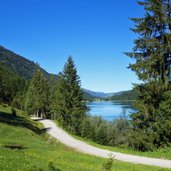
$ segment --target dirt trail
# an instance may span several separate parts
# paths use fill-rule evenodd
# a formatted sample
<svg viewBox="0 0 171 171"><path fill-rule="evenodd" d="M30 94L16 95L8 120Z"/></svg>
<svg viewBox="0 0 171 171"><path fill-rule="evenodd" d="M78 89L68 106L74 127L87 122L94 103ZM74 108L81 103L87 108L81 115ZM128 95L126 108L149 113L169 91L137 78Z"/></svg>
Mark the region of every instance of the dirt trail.
<svg viewBox="0 0 171 171"><path fill-rule="evenodd" d="M80 152L84 153L101 157L106 158L107 158L112 155L113 156L118 160L132 163L148 165L155 166L157 166L165 168L171 168L171 160L160 159L145 157L120 153L98 148L88 144L82 141L78 140L67 133L56 125L53 121L46 119L41 120L43 119L33 117L32 119L37 119L43 124L46 129L47 127L47 132L53 137L55 138L63 144L76 150Z"/></svg>

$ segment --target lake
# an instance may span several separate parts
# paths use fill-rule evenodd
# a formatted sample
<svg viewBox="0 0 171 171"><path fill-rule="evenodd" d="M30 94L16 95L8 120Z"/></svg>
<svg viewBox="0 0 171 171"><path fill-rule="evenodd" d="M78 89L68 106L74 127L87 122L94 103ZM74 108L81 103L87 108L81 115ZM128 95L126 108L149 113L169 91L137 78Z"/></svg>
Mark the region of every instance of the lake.
<svg viewBox="0 0 171 171"><path fill-rule="evenodd" d="M132 113L136 112L132 105L132 102L120 101L102 101L100 102L88 102L87 105L89 108L90 109L89 114L94 116L95 115L100 116L106 120L110 120L117 119L120 117L124 110L127 119L128 117L129 119L129 115Z"/></svg>

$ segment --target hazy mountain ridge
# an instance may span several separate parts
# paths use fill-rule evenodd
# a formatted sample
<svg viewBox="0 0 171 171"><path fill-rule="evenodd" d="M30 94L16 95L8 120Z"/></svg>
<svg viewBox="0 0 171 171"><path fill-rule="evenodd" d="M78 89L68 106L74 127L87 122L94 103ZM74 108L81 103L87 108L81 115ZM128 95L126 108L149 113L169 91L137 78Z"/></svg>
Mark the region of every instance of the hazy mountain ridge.
<svg viewBox="0 0 171 171"><path fill-rule="evenodd" d="M133 90L124 91L119 94L114 95L108 98L111 100L136 100L137 99L139 94L138 94L137 90L133 89Z"/></svg>
<svg viewBox="0 0 171 171"><path fill-rule="evenodd" d="M83 90L87 93L88 93L93 96L99 98L108 98L114 96L118 96L127 91L123 91L110 93L99 92L93 91L86 89Z"/></svg>

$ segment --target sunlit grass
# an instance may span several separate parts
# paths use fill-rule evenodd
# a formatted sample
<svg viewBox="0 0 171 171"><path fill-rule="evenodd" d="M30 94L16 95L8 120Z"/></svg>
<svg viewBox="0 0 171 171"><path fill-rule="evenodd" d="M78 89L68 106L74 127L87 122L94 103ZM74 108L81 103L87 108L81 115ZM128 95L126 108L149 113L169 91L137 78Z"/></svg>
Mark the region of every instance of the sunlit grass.
<svg viewBox="0 0 171 171"><path fill-rule="evenodd" d="M46 171L51 169L48 166L51 161L55 167L63 171L102 171L102 166L106 159L101 158L80 153L73 150L63 145L52 138L49 137L46 133L33 131L36 129L32 129L36 126L39 130L42 126L36 122L30 120L26 114L21 111L17 110L17 113L20 119L14 117L10 118L11 112L10 107L5 107L0 105L0 162L0 170L11 171L32 171L37 170L35 171L41 170ZM163 170L164 171L170 169L163 169L156 167L146 166L142 165L138 165L116 161L115 161L113 165L113 171L159 171ZM19 150L20 149L12 149L3 147L6 145L13 145L16 144L22 145L23 149ZM11 122L2 123L3 117L2 113L6 113L6 115L9 115L9 118L12 119ZM29 123L29 127L23 127L25 126L24 122L28 124ZM12 121L14 121L17 120L13 126ZM22 120L22 124L18 122Z"/></svg>
<svg viewBox="0 0 171 171"><path fill-rule="evenodd" d="M165 159L170 159L171 161L171 147L163 148L153 151L145 152L136 151L130 148L124 148L118 147L106 146L98 144L97 143L92 141L85 138L80 137L75 135L73 135L68 132L69 134L75 138L80 140L86 142L86 143L91 145L97 147L104 149L110 150L115 152L119 152L127 154L131 154L136 155L149 157ZM58 126L62 128L62 127L58 121L54 121Z"/></svg>

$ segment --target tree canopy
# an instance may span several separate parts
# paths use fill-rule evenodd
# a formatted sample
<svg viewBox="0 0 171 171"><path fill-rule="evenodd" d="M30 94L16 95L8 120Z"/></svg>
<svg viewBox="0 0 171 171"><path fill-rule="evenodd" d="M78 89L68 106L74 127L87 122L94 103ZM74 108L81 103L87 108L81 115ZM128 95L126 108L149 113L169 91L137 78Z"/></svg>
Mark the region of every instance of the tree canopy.
<svg viewBox="0 0 171 171"><path fill-rule="evenodd" d="M130 145L137 149L142 150L151 150L156 147L167 146L171 139L165 136L166 126L168 130L168 120L171 120L171 113L167 109L167 113L161 112L161 106L164 107L163 103L171 104L166 102L166 94L170 92L171 64L171 4L169 0L160 0L156 1L152 0L147 0L142 2L138 2L145 10L145 14L143 18L132 18L135 24L135 28L131 30L137 34L138 34L138 38L134 42L135 45L132 52L126 53L128 56L136 60L136 63L130 64L129 68L135 72L139 78L143 83L135 87L139 91L139 96L136 105L135 105L138 110L138 112L132 115L133 132L132 141ZM171 135L169 130L169 134L171 138Z"/></svg>
<svg viewBox="0 0 171 171"><path fill-rule="evenodd" d="M40 70L38 69L33 76L32 81L31 79L30 84L29 86L26 94L25 107L29 114L35 114L40 117L46 118L50 117L48 116L49 108L49 86L46 78Z"/></svg>
<svg viewBox="0 0 171 171"><path fill-rule="evenodd" d="M56 104L57 106L57 111L58 119L60 120L64 127L65 127L70 131L76 134L80 134L81 132L81 124L87 110L87 108L85 104L83 96L83 92L81 88L81 83L80 78L77 73L77 69L76 68L73 60L71 56L70 56L65 64L63 72L58 75L58 88L56 93L57 95L57 99L58 99Z"/></svg>

